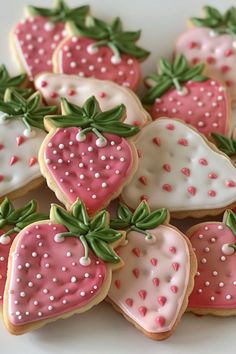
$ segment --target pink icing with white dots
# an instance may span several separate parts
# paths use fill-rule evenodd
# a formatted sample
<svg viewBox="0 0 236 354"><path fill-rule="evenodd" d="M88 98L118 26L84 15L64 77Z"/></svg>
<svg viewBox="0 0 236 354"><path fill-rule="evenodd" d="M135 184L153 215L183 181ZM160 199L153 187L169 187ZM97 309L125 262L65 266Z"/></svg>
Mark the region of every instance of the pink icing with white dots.
<svg viewBox="0 0 236 354"><path fill-rule="evenodd" d="M74 127L65 129L57 129L48 142L44 152L44 157L46 168L62 193L64 194L69 204L73 204L78 197L83 201L90 214L94 213L110 200L119 190L124 184L132 171L134 161L131 146L127 140L118 136L109 134L103 134L107 141L106 147L98 147L96 144L97 136L93 133L86 134L85 141L79 143L76 139L79 129Z"/></svg>
<svg viewBox="0 0 236 354"><path fill-rule="evenodd" d="M17 242L12 258L12 270L10 274L8 292L8 317L11 323L17 326L57 316L81 308L87 304L99 294L107 275L106 265L95 257L91 251L89 251L90 265L84 266L80 264L80 260L84 255L84 249L79 239L74 237L67 237L61 242L55 242L54 237L58 233L67 231L64 226L51 223L42 223L40 224L33 224L25 228L21 233Z"/></svg>
<svg viewBox="0 0 236 354"><path fill-rule="evenodd" d="M201 82L189 81L183 85L186 90L186 94L182 96L173 88L169 90L160 98L155 100L150 112L152 117L155 119L162 117L164 115L170 118L179 118L192 125L203 134L209 137L212 132L220 133L224 135L228 132L229 126L229 101L224 87L218 82L212 79Z"/></svg>
<svg viewBox="0 0 236 354"><path fill-rule="evenodd" d="M183 211L206 210L220 208L228 206L236 201L236 169L229 159L224 155L212 149L199 133L180 121L169 119L158 119L155 121L143 128L135 143L136 147L139 152L139 166L130 183L126 186L122 192L122 198L129 207L135 209L143 199L147 200L151 209L154 210L164 206L171 211ZM154 163L150 156L157 156Z"/></svg>
<svg viewBox="0 0 236 354"><path fill-rule="evenodd" d="M140 65L138 60L134 57L124 54L120 56L121 60L117 63L112 63L111 59L113 55L112 50L107 46L100 46L94 51L89 50L92 44L97 43L93 40L85 37L72 36L62 43L62 44L58 49L55 56L56 63L54 72L69 74L75 74L81 77L93 77L102 80L108 80L113 81L120 85L127 87L135 91L138 86L140 78Z"/></svg>
<svg viewBox="0 0 236 354"><path fill-rule="evenodd" d="M52 71L52 56L54 51L66 34L64 22L51 22L46 18L39 16L27 18L16 25L13 31L13 37L14 45L20 61L28 75L32 78L39 73L45 71Z"/></svg>
<svg viewBox="0 0 236 354"><path fill-rule="evenodd" d="M235 237L229 227L228 227L222 223L204 223L206 224L201 224L190 233L190 239L198 260L198 271L195 280L195 285L192 293L189 299L189 308L197 308L228 309L235 309L236 305L236 275L235 271L236 254L232 248L228 253L226 245L235 243Z"/></svg>
<svg viewBox="0 0 236 354"><path fill-rule="evenodd" d="M147 231L153 236L152 242L144 237L146 236L137 232L129 232L127 237L128 243L123 247L119 247L117 251L124 261L125 265L114 273L111 287L108 294L109 298L127 315L140 326L145 330L152 333L159 333L169 331L175 323L184 300L189 281L190 271L190 259L189 250L186 242L180 232L168 226L161 225L155 229Z"/></svg>
<svg viewBox="0 0 236 354"><path fill-rule="evenodd" d="M181 35L177 41L175 49L176 53L183 53L189 61L194 64L200 61L204 61L207 64L206 69L208 75L216 78L225 83L228 87L233 100L236 100L236 55L235 57L236 49L236 42L234 36L230 34L217 35L211 28L195 27L188 30Z"/></svg>

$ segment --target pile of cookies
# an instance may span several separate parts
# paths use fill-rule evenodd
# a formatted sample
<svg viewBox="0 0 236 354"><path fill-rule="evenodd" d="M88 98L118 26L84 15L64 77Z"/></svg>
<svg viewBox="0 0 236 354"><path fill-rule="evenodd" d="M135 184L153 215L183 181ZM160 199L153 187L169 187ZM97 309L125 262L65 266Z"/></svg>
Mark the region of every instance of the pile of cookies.
<svg viewBox="0 0 236 354"><path fill-rule="evenodd" d="M236 171L234 160L236 153L235 128L231 116L232 106L236 98L236 9L231 8L222 14L214 8L205 6L203 18L191 18L189 29L178 38L172 61L160 60L157 73L144 78L147 89L141 100L135 94L141 80L140 64L150 53L137 45L141 31L124 31L120 17L109 23L92 16L88 5L71 9L63 0L57 0L54 7L50 9L28 6L25 19L12 28L12 49L24 73L12 78L3 64L0 68L0 200L0 304L6 329L13 334L22 334L41 327L52 321L87 311L105 299L131 323L151 339L163 340L173 333L185 311L222 316L236 315L236 278L233 271L236 246L236 216L233 209L236 205ZM17 210L10 201L25 194L45 181L61 204L52 204L49 216L37 211L37 202L32 200ZM169 223L171 217L178 218L195 217L195 225L184 234ZM116 211L110 216L110 202L117 198ZM212 216L212 222L198 223L203 216ZM223 222L213 221L220 213L224 213Z"/></svg>

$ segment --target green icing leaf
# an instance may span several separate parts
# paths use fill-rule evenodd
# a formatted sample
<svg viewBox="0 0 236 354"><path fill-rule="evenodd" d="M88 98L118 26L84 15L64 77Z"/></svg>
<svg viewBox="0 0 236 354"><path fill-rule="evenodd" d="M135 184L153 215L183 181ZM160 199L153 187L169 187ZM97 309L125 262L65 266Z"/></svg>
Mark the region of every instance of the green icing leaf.
<svg viewBox="0 0 236 354"><path fill-rule="evenodd" d="M57 223L64 225L70 232L75 234L76 235L84 235L89 229L84 223L84 228L83 228L79 225L79 221L72 215L61 207L57 206L58 205L53 205L53 215ZM86 230L83 229L86 228Z"/></svg>
<svg viewBox="0 0 236 354"><path fill-rule="evenodd" d="M139 132L139 128L119 121L124 119L125 109L124 105L119 105L107 111L101 112L100 108L96 99L93 95L85 103L83 107L79 107L73 104L68 102L66 99L62 99L62 111L65 115L54 116L50 116L46 117L47 121L53 126L57 128L78 127L87 131L84 131L85 134L90 131L93 130L95 134L105 133L109 133L124 137L129 137L134 135Z"/></svg>
<svg viewBox="0 0 236 354"><path fill-rule="evenodd" d="M139 221L140 221L145 218L149 215L149 209L146 203L144 201L140 203L136 210L135 210L131 219L131 223L134 225Z"/></svg>
<svg viewBox="0 0 236 354"><path fill-rule="evenodd" d="M224 213L226 214L225 221L225 225L227 225L232 231L235 237L236 237L236 217L235 213L231 210L228 210Z"/></svg>
<svg viewBox="0 0 236 354"><path fill-rule="evenodd" d="M13 206L10 200L6 197L2 202L0 205L0 220L5 219L6 219L13 210Z"/></svg>
<svg viewBox="0 0 236 354"><path fill-rule="evenodd" d="M117 263L121 260L120 259L110 246L104 241L94 238L89 241L89 243L91 248L96 255L101 259L106 262L113 263Z"/></svg>
<svg viewBox="0 0 236 354"><path fill-rule="evenodd" d="M16 223L16 227L20 229L22 229L29 225L38 221L46 220L48 219L48 215L43 213L31 213L33 214L29 215L22 219L22 221Z"/></svg>
<svg viewBox="0 0 236 354"><path fill-rule="evenodd" d="M99 229L101 230L95 230L89 233L87 237L90 239L96 238L94 239L102 240L108 243L112 243L120 239L121 236L122 235L115 230L113 229L103 229L105 230Z"/></svg>
<svg viewBox="0 0 236 354"><path fill-rule="evenodd" d="M216 133L212 133L211 135L213 138L219 150L220 150L230 157L236 155L236 142L233 140L220 134Z"/></svg>
<svg viewBox="0 0 236 354"><path fill-rule="evenodd" d="M136 45L137 40L140 39L141 31L122 31L122 22L118 17L113 20L111 24L105 22L96 18L92 18L90 25L72 24L72 31L80 35L81 36L91 38L97 41L94 45L96 47L105 45L110 47L116 57L120 53L124 53L143 60L150 54L148 51Z"/></svg>
<svg viewBox="0 0 236 354"><path fill-rule="evenodd" d="M106 212L104 211L100 211L91 221L90 226L90 230L95 232L96 231L103 230L106 226Z"/></svg>
<svg viewBox="0 0 236 354"><path fill-rule="evenodd" d="M163 208L152 212L148 215L140 220L141 221L136 222L135 226L143 230L150 229L152 229L163 223L166 220L167 216L167 209Z"/></svg>
<svg viewBox="0 0 236 354"><path fill-rule="evenodd" d="M45 17L52 21L53 22L59 22L74 21L75 23L82 24L85 22L85 19L89 11L89 6L83 6L70 9L63 0L57 0L54 8L51 9L34 6L31 5L26 8L31 16L40 16Z"/></svg>
<svg viewBox="0 0 236 354"><path fill-rule="evenodd" d="M11 78L5 66L4 64L0 65L0 100L2 100L4 99L4 95L7 88L15 88L19 94L20 93L22 96L27 97L32 91L32 90L28 88L21 88L17 87L20 86L26 79L26 74L21 74Z"/></svg>
<svg viewBox="0 0 236 354"><path fill-rule="evenodd" d="M151 75L147 77L145 81L148 85L149 79L153 84L147 92L142 99L143 104L152 104L155 100L155 99L160 97L168 91L169 89L174 88L179 92L182 88L181 84L187 82L191 80L196 81L204 81L208 79L201 74L204 68L204 64L200 63L194 66L188 66L186 58L182 54L178 54L175 58L172 64L168 63L166 59L161 59L159 63L160 75Z"/></svg>

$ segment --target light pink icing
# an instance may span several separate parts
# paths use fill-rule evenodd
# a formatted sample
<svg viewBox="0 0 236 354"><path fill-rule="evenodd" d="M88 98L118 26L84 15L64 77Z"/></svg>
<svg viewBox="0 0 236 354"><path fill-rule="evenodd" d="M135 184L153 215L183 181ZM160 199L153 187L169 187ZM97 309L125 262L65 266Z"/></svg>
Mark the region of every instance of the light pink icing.
<svg viewBox="0 0 236 354"><path fill-rule="evenodd" d="M154 243L144 238L147 236L137 232L129 232L127 237L128 243L123 247L119 247L116 251L122 258L125 264L122 268L113 273L112 284L108 294L109 298L127 315L140 326L145 330L152 333L159 333L169 331L175 323L184 299L189 281L190 269L190 257L187 244L182 235L176 230L168 226L161 225L155 229L147 231L152 234L154 238Z"/></svg>
<svg viewBox="0 0 236 354"><path fill-rule="evenodd" d="M86 140L82 142L76 142L76 135L80 129L74 127L65 129L57 129L51 138L45 149L44 155L48 170L55 181L58 187L65 195L69 203L73 204L78 197L83 201L90 214L94 213L107 203L125 182L130 175L133 167L133 160L132 151L130 146L126 139L110 134L103 134L107 141L107 146L103 147L96 147L97 136L93 133L86 134Z"/></svg>
<svg viewBox="0 0 236 354"><path fill-rule="evenodd" d="M196 308L232 309L236 307L236 275L234 271L236 259L236 253L227 256L222 250L222 246L229 243L234 245L235 241L235 237L229 227L228 227L222 223L207 223L205 224L200 224L192 234L190 239L198 260L198 271L195 280L195 285L192 293L189 299L189 307Z"/></svg>
<svg viewBox="0 0 236 354"><path fill-rule="evenodd" d="M61 22L51 22L46 18L39 16L27 18L16 25L13 31L13 38L15 47L20 61L28 75L32 78L39 73L45 71L52 71L52 56L54 51L60 42L64 38L65 32L65 25Z"/></svg>
<svg viewBox="0 0 236 354"><path fill-rule="evenodd" d="M96 42L94 40L84 37L72 36L66 40L56 53L57 72L62 73L79 75L81 77L93 77L102 80L108 80L113 81L120 85L126 86L135 91L139 83L140 77L140 65L138 60L131 56L125 54L121 54L121 59L120 63L114 64L110 61L113 54L110 48L106 46L102 46L98 47L96 53L90 53L87 48Z"/></svg>
<svg viewBox="0 0 236 354"><path fill-rule="evenodd" d="M230 34L218 35L211 36L215 33L209 28L199 27L195 27L188 30L181 35L177 41L175 49L176 53L183 53L191 63L195 64L200 61L204 61L207 65L206 69L208 75L216 78L225 83L228 87L234 101L236 98L236 59L235 55L236 47L236 42L234 36Z"/></svg>
<svg viewBox="0 0 236 354"><path fill-rule="evenodd" d="M132 91L113 82L105 80L100 80L92 78L82 78L76 75L72 75L49 73L43 73L36 77L34 82L36 90L39 90L48 105L57 105L60 109L60 97L66 97L71 102L79 106L82 106L88 98L94 95L96 98L102 111L105 111L111 109L120 104L124 104L126 108L126 116L124 121L129 124L141 126L151 119L148 113L143 107L139 99Z"/></svg>
<svg viewBox="0 0 236 354"><path fill-rule="evenodd" d="M10 248L14 239L15 238L17 234L15 233L10 235L10 242L5 244L0 243L0 305L4 304L3 303L3 295L5 287L7 273L8 255L9 257ZM3 230L1 230L0 232L0 236L4 234Z"/></svg>
<svg viewBox="0 0 236 354"><path fill-rule="evenodd" d="M150 112L152 117L155 119L162 117L164 115L170 118L179 118L183 120L188 124L191 124L203 134L209 137L212 132L220 133L224 135L228 132L229 124L228 99L224 87L218 82L212 79L201 82L189 81L184 86L187 90L187 94L182 96L173 88L168 91L160 98L155 100Z"/></svg>
<svg viewBox="0 0 236 354"><path fill-rule="evenodd" d="M74 237L65 238L63 242L56 242L53 237L58 233L67 231L64 226L51 223L45 223L37 225L34 224L25 228L21 233L14 252L12 256L12 269L9 280L8 315L10 322L16 326L40 320L58 316L84 306L97 296L101 288L106 277L106 267L104 263L97 259L89 250L89 257L91 261L90 266L82 266L79 259L84 256L84 249L79 239Z"/></svg>

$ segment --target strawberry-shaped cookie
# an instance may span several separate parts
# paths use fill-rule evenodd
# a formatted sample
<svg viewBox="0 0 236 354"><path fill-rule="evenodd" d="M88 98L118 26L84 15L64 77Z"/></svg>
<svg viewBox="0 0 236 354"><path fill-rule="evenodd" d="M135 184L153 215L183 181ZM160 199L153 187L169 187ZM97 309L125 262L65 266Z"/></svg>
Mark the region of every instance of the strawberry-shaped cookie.
<svg viewBox="0 0 236 354"><path fill-rule="evenodd" d="M133 209L137 207L141 200L147 200L152 211L161 207L167 207L173 215L180 218L187 216L199 217L205 215L216 215L223 211L228 207L236 204L236 169L228 157L217 149L214 145L210 143L199 133L194 129L188 126L181 121L167 118L160 118L143 128L135 143L137 149L139 153L139 163L138 168L131 181L123 190L121 196L125 203Z"/></svg>
<svg viewBox="0 0 236 354"><path fill-rule="evenodd" d="M119 195L124 185L128 183L137 167L137 153L133 143L129 138L138 132L139 128L121 122L125 114L125 109L124 105L117 106L107 111L101 111L95 98L92 96L85 103L82 108L68 102L65 98L61 99L62 103L62 116L49 116L45 118L45 126L49 133L42 144L39 155L39 160L41 171L47 181L48 185L56 194L59 200L68 208L75 202L78 197L84 202L89 214L93 214L100 209L108 204L111 199L113 199Z"/></svg>
<svg viewBox="0 0 236 354"><path fill-rule="evenodd" d="M24 86L26 81L26 76L25 74L21 74L14 77L10 77L10 76L4 64L0 65L0 100L4 100L4 95L7 88L15 88L18 92L24 96L29 96L32 91L30 88L21 87Z"/></svg>
<svg viewBox="0 0 236 354"><path fill-rule="evenodd" d="M69 21L83 23L89 10L89 6L84 6L70 9L63 0L55 0L55 7L51 9L42 8L34 6L28 6L26 9L26 18L14 26L11 35L12 44L21 68L32 78L37 74L44 71L52 71L52 60L53 52L62 40L67 34L65 24Z"/></svg>
<svg viewBox="0 0 236 354"><path fill-rule="evenodd" d="M22 230L15 240L11 250L12 256L9 261L7 281L4 296L4 305L3 309L5 326L12 334L20 334L43 326L49 322L68 317L76 313L81 313L88 310L105 298L109 290L112 278L112 271L120 267L122 262L113 249L119 245L125 233L116 231L109 226L109 214L105 211L101 211L91 219L88 218L87 213L82 203L78 199L69 213L57 205L51 205L50 220L33 223Z"/></svg>
<svg viewBox="0 0 236 354"><path fill-rule="evenodd" d="M189 299L189 310L198 314L208 314L224 316L236 315L236 276L235 272L236 252L236 216L231 210L227 210L224 215L223 222L207 222L195 225L186 232L189 237L197 257L198 263L198 270L195 279L195 283L193 291Z"/></svg>
<svg viewBox="0 0 236 354"><path fill-rule="evenodd" d="M36 212L37 208L37 202L34 200L32 200L24 206L15 210L9 199L5 198L3 202L0 205L0 313L2 309L3 300L3 296L6 280L7 272L7 268L8 258L11 246L15 238L22 229L28 225L34 222L47 219L47 214L41 214Z"/></svg>
<svg viewBox="0 0 236 354"><path fill-rule="evenodd" d="M123 31L120 18L115 18L111 24L106 23L103 21L92 17L92 24L89 26L71 24L70 29L71 36L65 39L56 50L53 58L54 66L54 71L59 73L74 74L84 77L93 77L102 80L108 80L113 81L120 85L126 86L135 91L137 89L140 79L140 61L144 60L150 53L134 44L140 37L142 31L132 32Z"/></svg>
<svg viewBox="0 0 236 354"><path fill-rule="evenodd" d="M36 88L42 95L47 104L60 106L60 98L65 97L70 102L82 106L88 98L94 95L96 98L102 110L108 110L114 107L115 105L124 104L126 108L126 117L124 122L132 125L143 126L147 121L151 120L149 114L143 107L138 97L130 89L121 86L113 82L105 80L101 80L90 78L81 78L76 75L72 75L49 73L43 73L36 76L34 83Z"/></svg>
<svg viewBox="0 0 236 354"><path fill-rule="evenodd" d="M188 66L186 59L183 55L177 55L172 64L168 63L165 59L160 60L159 67L159 75L149 75L145 81L147 85L151 87L142 100L144 104L148 105L151 116L155 119L165 116L171 118L179 118L192 125L208 138L211 132L217 132L222 134L226 134L229 128L230 102L224 86L219 82L214 79L202 75L204 64L198 64L192 67Z"/></svg>
<svg viewBox="0 0 236 354"><path fill-rule="evenodd" d="M195 64L203 60L207 65L207 73L208 75L216 78L225 83L229 90L232 100L236 101L236 42L235 38L236 30L236 11L234 7L229 8L223 15L216 9L209 6L204 6L204 12L205 16L202 18L190 18L190 28L178 38L175 49L176 53L181 53L185 55L190 63Z"/></svg>
<svg viewBox="0 0 236 354"><path fill-rule="evenodd" d="M35 93L27 99L22 96L13 89L7 89L4 102L0 100L0 190L0 199L7 195L12 197L17 197L23 194L30 189L36 187L42 180L42 179L37 159L39 148L46 135L43 123L43 119L45 115L56 112L56 107L42 107L40 103L41 98L39 93Z"/></svg>
<svg viewBox="0 0 236 354"><path fill-rule="evenodd" d="M190 244L186 237L177 229L168 224L169 217L166 209L160 209L150 213L149 209L146 202L142 202L133 214L125 205L119 205L118 210L118 219L111 220L112 227L119 229L128 228L127 233L126 241L123 246L118 248L117 252L125 263L124 266L113 274L111 287L108 293L109 299L114 307L125 316L126 319L132 323L146 335L155 340L161 340L166 338L173 333L187 306L188 298L192 290L194 277L197 267L196 260Z"/></svg>

